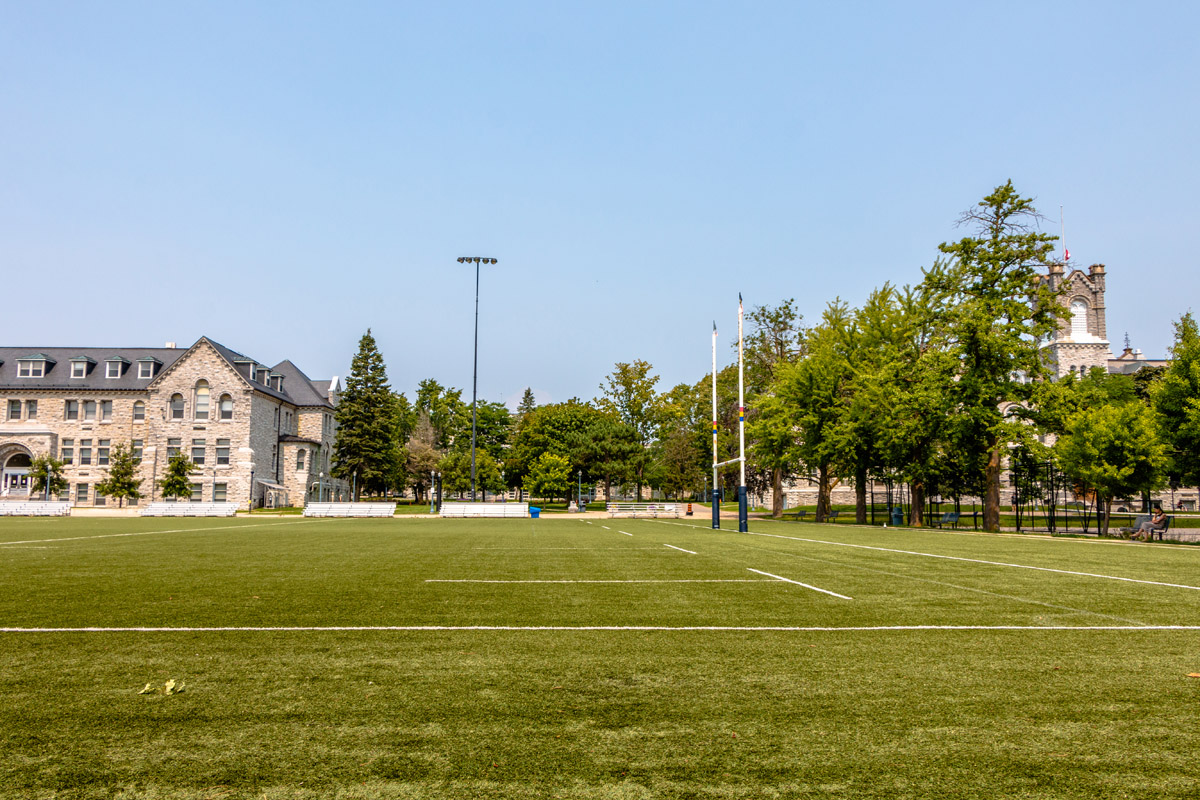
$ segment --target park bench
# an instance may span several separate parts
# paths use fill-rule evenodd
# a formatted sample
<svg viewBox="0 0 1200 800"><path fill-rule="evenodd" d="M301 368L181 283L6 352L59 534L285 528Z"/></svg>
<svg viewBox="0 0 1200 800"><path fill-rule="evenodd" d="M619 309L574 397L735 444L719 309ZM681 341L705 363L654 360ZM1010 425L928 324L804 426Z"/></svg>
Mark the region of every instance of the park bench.
<svg viewBox="0 0 1200 800"><path fill-rule="evenodd" d="M530 516L529 504L524 502L500 503L470 502L453 502L447 501L442 503L440 516L445 517L472 518L521 518Z"/></svg>
<svg viewBox="0 0 1200 800"><path fill-rule="evenodd" d="M1157 538L1158 541L1162 541L1165 534L1169 531L1173 517L1169 516L1165 516L1163 528L1154 530L1151 534L1151 539ZM1136 534L1143 522L1147 522L1151 520L1151 515L1139 515L1134 519L1131 531L1131 535ZM1172 539L1177 538L1173 536Z"/></svg>
<svg viewBox="0 0 1200 800"><path fill-rule="evenodd" d="M610 517L623 516L637 517L641 516L654 517L667 516L680 517L680 504L676 503L618 502L608 502L606 509Z"/></svg>
<svg viewBox="0 0 1200 800"><path fill-rule="evenodd" d="M71 503L64 501L20 501L18 502L0 502L0 516L70 516Z"/></svg>
<svg viewBox="0 0 1200 800"><path fill-rule="evenodd" d="M784 511L780 517L785 520L789 518L795 521L804 521L809 512L805 509L797 509L790 512Z"/></svg>
<svg viewBox="0 0 1200 800"><path fill-rule="evenodd" d="M934 523L934 526L940 529L944 528L948 524L953 526L956 530L960 517L960 512L944 512L938 521Z"/></svg>
<svg viewBox="0 0 1200 800"><path fill-rule="evenodd" d="M176 517L231 517L235 515L239 504L227 502L154 502L139 510L139 516Z"/></svg>
<svg viewBox="0 0 1200 800"><path fill-rule="evenodd" d="M825 522L833 523L837 521L839 513L839 510L833 510L828 513Z"/></svg>
<svg viewBox="0 0 1200 800"><path fill-rule="evenodd" d="M345 502L341 503L321 502L310 502L305 505L303 513L304 517L393 517L397 506L395 502Z"/></svg>

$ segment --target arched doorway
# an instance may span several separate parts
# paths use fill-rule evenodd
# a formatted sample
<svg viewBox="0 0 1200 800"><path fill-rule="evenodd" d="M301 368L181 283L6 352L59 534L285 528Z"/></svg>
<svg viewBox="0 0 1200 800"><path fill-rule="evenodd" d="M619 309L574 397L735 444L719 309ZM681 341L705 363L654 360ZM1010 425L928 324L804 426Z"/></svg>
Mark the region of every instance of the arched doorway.
<svg viewBox="0 0 1200 800"><path fill-rule="evenodd" d="M7 457L0 469L0 497L12 498L17 497L28 497L30 489L30 469L32 465L32 460L29 454L24 452L17 452Z"/></svg>

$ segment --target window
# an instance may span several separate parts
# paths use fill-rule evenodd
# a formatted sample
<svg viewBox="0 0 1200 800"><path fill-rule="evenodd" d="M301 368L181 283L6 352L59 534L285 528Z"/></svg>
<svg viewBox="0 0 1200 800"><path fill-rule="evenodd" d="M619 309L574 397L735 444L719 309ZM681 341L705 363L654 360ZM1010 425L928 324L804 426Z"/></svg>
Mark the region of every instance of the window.
<svg viewBox="0 0 1200 800"><path fill-rule="evenodd" d="M144 444L144 440L140 439L133 439L131 445L131 453L135 464L140 463L143 457Z"/></svg>
<svg viewBox="0 0 1200 800"><path fill-rule="evenodd" d="M134 422L145 422L145 405L144 401L139 400L134 402L132 416Z"/></svg>
<svg viewBox="0 0 1200 800"><path fill-rule="evenodd" d="M272 473L277 474L279 466L278 455L278 449L277 445L272 446L272 453L271 457L272 469Z"/></svg>
<svg viewBox="0 0 1200 800"><path fill-rule="evenodd" d="M213 502L226 502L227 498L227 483L214 483L213 490Z"/></svg>
<svg viewBox="0 0 1200 800"><path fill-rule="evenodd" d="M181 394L176 393L171 396L170 401L170 419L184 419L184 400Z"/></svg>
<svg viewBox="0 0 1200 800"><path fill-rule="evenodd" d="M85 483L81 483L76 485L76 504L81 504L86 503L88 499L89 485Z"/></svg>
<svg viewBox="0 0 1200 800"><path fill-rule="evenodd" d="M70 502L70 489L69 484L64 484L58 496L58 500L62 502Z"/></svg>
<svg viewBox="0 0 1200 800"><path fill-rule="evenodd" d="M202 483L191 483L191 491L190 502L202 502Z"/></svg>
<svg viewBox="0 0 1200 800"><path fill-rule="evenodd" d="M219 412L221 420L233 420L233 400L231 396L227 394L221 396L220 401L220 410Z"/></svg>
<svg viewBox="0 0 1200 800"><path fill-rule="evenodd" d="M230 461L230 439L218 439L216 443L216 462L218 466L229 465Z"/></svg>
<svg viewBox="0 0 1200 800"><path fill-rule="evenodd" d="M87 363L83 361L74 361L71 365L71 378L85 378L87 371Z"/></svg>
<svg viewBox="0 0 1200 800"><path fill-rule="evenodd" d="M87 400L89 401L83 401L83 412L84 410L83 419L85 421L95 421L96 417L96 411L97 405L95 401Z"/></svg>
<svg viewBox="0 0 1200 800"><path fill-rule="evenodd" d="M203 466L205 463L205 439L194 439L192 444L191 459L196 466Z"/></svg>
<svg viewBox="0 0 1200 800"><path fill-rule="evenodd" d="M46 362L43 360L18 360L18 377L39 378L45 376L45 368Z"/></svg>
<svg viewBox="0 0 1200 800"><path fill-rule="evenodd" d="M139 371L138 375L139 379L148 379L153 377L154 367L154 363L150 361L139 362Z"/></svg>
<svg viewBox="0 0 1200 800"><path fill-rule="evenodd" d="M73 464L74 458L74 439L63 439L61 443L60 450L61 459L64 465L68 465Z"/></svg>
<svg viewBox="0 0 1200 800"><path fill-rule="evenodd" d="M106 439L99 439L97 447L97 465L109 465L110 440Z"/></svg>
<svg viewBox="0 0 1200 800"><path fill-rule="evenodd" d="M37 419L37 412L38 400L28 400L26 403L26 419L32 420Z"/></svg>
<svg viewBox="0 0 1200 800"><path fill-rule="evenodd" d="M82 466L91 464L92 448L91 449L92 439L80 439L79 456L79 464Z"/></svg>
<svg viewBox="0 0 1200 800"><path fill-rule="evenodd" d="M1070 312L1072 316L1071 323L1071 333L1072 339L1079 340L1086 338L1088 331L1088 306L1086 302L1080 299L1076 299L1070 303Z"/></svg>
<svg viewBox="0 0 1200 800"><path fill-rule="evenodd" d="M68 421L73 421L78 419L79 415L79 401L75 400L68 400L64 402L64 419Z"/></svg>
<svg viewBox="0 0 1200 800"><path fill-rule="evenodd" d="M109 400L102 400L100 403L100 420L104 422L112 422L112 417L113 401Z"/></svg>
<svg viewBox="0 0 1200 800"><path fill-rule="evenodd" d="M200 380L196 385L195 394L195 419L200 420L207 420L209 417L209 405L210 391L208 382L204 380Z"/></svg>
<svg viewBox="0 0 1200 800"><path fill-rule="evenodd" d="M122 363L118 361L108 361L106 364L106 378L111 379L120 378L122 371Z"/></svg>
<svg viewBox="0 0 1200 800"><path fill-rule="evenodd" d="M305 457L306 451L302 448L297 451L296 470L303 470L305 466Z"/></svg>
<svg viewBox="0 0 1200 800"><path fill-rule="evenodd" d="M182 440L179 438L169 438L167 444L167 453L168 459L176 456L180 453Z"/></svg>
<svg viewBox="0 0 1200 800"><path fill-rule="evenodd" d="M106 496L102 494L97 490L95 494L94 501L94 506L106 506Z"/></svg>
<svg viewBox="0 0 1200 800"><path fill-rule="evenodd" d="M8 420L19 420L21 417L21 400L8 400Z"/></svg>

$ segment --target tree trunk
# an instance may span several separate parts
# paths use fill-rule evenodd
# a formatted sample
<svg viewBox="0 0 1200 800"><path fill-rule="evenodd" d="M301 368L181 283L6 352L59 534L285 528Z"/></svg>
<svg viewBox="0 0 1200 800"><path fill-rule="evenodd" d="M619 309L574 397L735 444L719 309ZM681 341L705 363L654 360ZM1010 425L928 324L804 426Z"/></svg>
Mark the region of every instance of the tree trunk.
<svg viewBox="0 0 1200 800"><path fill-rule="evenodd" d="M782 517L784 499L782 486L783 478L783 471L781 467L776 467L772 472L772 491L773 495L772 510L772 518L779 519Z"/></svg>
<svg viewBox="0 0 1200 800"><path fill-rule="evenodd" d="M910 510L909 525L915 527L925 527L924 516L925 486L923 482L918 481L910 484Z"/></svg>
<svg viewBox="0 0 1200 800"><path fill-rule="evenodd" d="M867 524L867 505L866 496L867 474L865 467L856 468L855 477L856 513L856 524L863 525Z"/></svg>
<svg viewBox="0 0 1200 800"><path fill-rule="evenodd" d="M1000 532L1000 488L1001 466L1001 444L997 441L991 448L985 470L985 493L983 513L983 530L990 532Z"/></svg>
<svg viewBox="0 0 1200 800"><path fill-rule="evenodd" d="M1103 509L1103 515L1102 520L1098 520L1098 535L1103 536L1108 536L1110 522L1112 499L1106 495L1104 496L1098 496L1098 508Z"/></svg>
<svg viewBox="0 0 1200 800"><path fill-rule="evenodd" d="M819 478L818 483L818 491L817 506L815 516L815 521L819 523L824 522L827 518L831 509L831 490L830 475L828 465L823 465L819 467L818 474Z"/></svg>

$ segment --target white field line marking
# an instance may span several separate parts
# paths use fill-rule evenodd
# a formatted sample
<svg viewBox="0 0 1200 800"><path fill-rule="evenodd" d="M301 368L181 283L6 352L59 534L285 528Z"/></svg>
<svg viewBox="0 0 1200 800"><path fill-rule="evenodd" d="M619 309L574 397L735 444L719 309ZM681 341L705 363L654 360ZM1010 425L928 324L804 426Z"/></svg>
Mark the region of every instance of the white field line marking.
<svg viewBox="0 0 1200 800"><path fill-rule="evenodd" d="M904 573L877 569L832 560L800 555L795 553L783 553L779 551L745 544L741 546L758 551L808 561L916 582L925 583L1037 606L1084 615L1090 615L1133 625L1146 625L1143 621L1033 599L1019 596L994 592L983 589L920 577Z"/></svg>
<svg viewBox="0 0 1200 800"><path fill-rule="evenodd" d="M395 626L361 626L167 627L82 627L38 628L0 627L0 633L18 634L23 633L124 633L271 632L590 632L873 632L936 631L1086 631L1097 632L1200 631L1200 625L1110 626L932 625L860 626L502 626L399 625Z"/></svg>
<svg viewBox="0 0 1200 800"><path fill-rule="evenodd" d="M620 529L618 532L624 535L631 536L632 538L633 534L624 531L620 531Z"/></svg>
<svg viewBox="0 0 1200 800"><path fill-rule="evenodd" d="M759 536L844 547L919 556L939 559L1031 570L1070 575L1096 578L1126 582L1200 591L1200 586L1196 586L1092 573L985 560L872 546L784 536L780 535L749 532L748 535Z"/></svg>
<svg viewBox="0 0 1200 800"><path fill-rule="evenodd" d="M490 584L658 584L691 583L770 583L776 582L759 579L514 579L510 580L494 579L425 579L424 583L467 583Z"/></svg>
<svg viewBox="0 0 1200 800"><path fill-rule="evenodd" d="M599 526L606 530L612 530L607 526L600 525L602 526Z"/></svg>
<svg viewBox="0 0 1200 800"><path fill-rule="evenodd" d="M249 528L302 524L307 524L309 520L302 521L265 523L208 527L151 531L113 534L105 534L92 536L66 537L51 539L0 542L0 546L5 546L42 543L54 543L61 542L109 538L143 536L172 533L186 533Z"/></svg>
<svg viewBox="0 0 1200 800"><path fill-rule="evenodd" d="M664 546L670 548L686 553L695 555L697 553L693 551L687 550L683 548L677 547L676 546L664 543Z"/></svg>
<svg viewBox="0 0 1200 800"><path fill-rule="evenodd" d="M841 599L852 600L853 598L814 586L755 569L751 568L746 568L750 571L781 581L801 586L812 590L830 595Z"/></svg>

